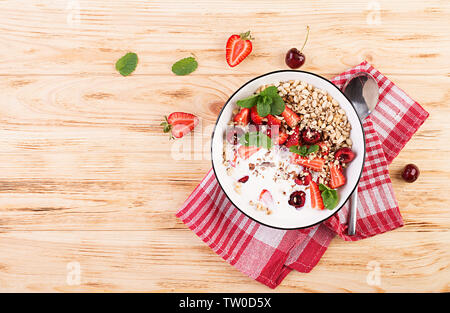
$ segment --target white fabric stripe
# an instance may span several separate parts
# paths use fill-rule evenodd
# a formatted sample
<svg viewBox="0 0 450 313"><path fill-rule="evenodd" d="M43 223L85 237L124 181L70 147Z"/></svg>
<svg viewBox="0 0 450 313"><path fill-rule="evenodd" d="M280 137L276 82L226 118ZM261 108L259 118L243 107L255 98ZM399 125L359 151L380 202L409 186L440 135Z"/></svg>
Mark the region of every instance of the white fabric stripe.
<svg viewBox="0 0 450 313"><path fill-rule="evenodd" d="M390 189L388 184L383 184L382 187L386 195L387 195L386 198L388 201L390 208L398 207L397 206L397 204L396 204L394 195L391 189Z"/></svg>
<svg viewBox="0 0 450 313"><path fill-rule="evenodd" d="M254 236L257 239L275 248L278 246L286 232L285 230L273 229L265 226L261 226L257 231Z"/></svg>

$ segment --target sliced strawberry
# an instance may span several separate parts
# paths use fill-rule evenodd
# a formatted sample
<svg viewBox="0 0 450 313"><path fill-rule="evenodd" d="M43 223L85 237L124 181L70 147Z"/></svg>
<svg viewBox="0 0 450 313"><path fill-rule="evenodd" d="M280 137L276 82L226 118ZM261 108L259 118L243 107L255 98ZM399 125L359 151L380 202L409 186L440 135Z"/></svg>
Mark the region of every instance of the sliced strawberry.
<svg viewBox="0 0 450 313"><path fill-rule="evenodd" d="M257 106L253 106L251 109L251 119L255 125L261 125L263 122L263 118L258 114L257 110Z"/></svg>
<svg viewBox="0 0 450 313"><path fill-rule="evenodd" d="M276 125L282 126L281 125L281 120L280 120L274 116L270 114L266 116L267 120L267 124L271 126Z"/></svg>
<svg viewBox="0 0 450 313"><path fill-rule="evenodd" d="M310 160L307 158L294 153L292 153L291 159L291 163L297 164L308 168L315 171L320 171L322 170L325 163L325 160L322 158L312 158L314 159Z"/></svg>
<svg viewBox="0 0 450 313"><path fill-rule="evenodd" d="M288 138L288 134L282 131L283 132L280 132L277 143L279 145L283 145L281 144L285 143Z"/></svg>
<svg viewBox="0 0 450 313"><path fill-rule="evenodd" d="M181 124L176 124L171 127L171 130L173 137L178 138L180 138L187 134L191 132L194 127L194 124L189 125Z"/></svg>
<svg viewBox="0 0 450 313"><path fill-rule="evenodd" d="M198 125L199 121L198 117L194 115L189 113L179 112L173 112L167 117L166 115L165 120L160 125L164 127L163 130L165 134L171 132L171 136L170 139L176 138L180 138L190 132Z"/></svg>
<svg viewBox="0 0 450 313"><path fill-rule="evenodd" d="M283 144L287 139L288 137L287 133L286 133L282 130L277 129L277 126L273 126L269 128L268 128L266 133L268 137L272 139L274 142L275 143L279 145Z"/></svg>
<svg viewBox="0 0 450 313"><path fill-rule="evenodd" d="M199 120L197 116L194 115L189 113L179 112L174 112L169 115L167 120L170 125L183 124L187 124L189 125L193 123L194 127L198 124Z"/></svg>
<svg viewBox="0 0 450 313"><path fill-rule="evenodd" d="M300 120L300 117L294 112L286 106L285 109L282 114L287 124L292 128L296 126Z"/></svg>
<svg viewBox="0 0 450 313"><path fill-rule="evenodd" d="M249 30L248 32L237 35L235 34L229 37L226 46L226 60L230 67L234 67L240 63L251 53L252 49L252 45L251 40L253 39L250 34Z"/></svg>
<svg viewBox="0 0 450 313"><path fill-rule="evenodd" d="M330 187L333 189L335 189L339 187L344 185L346 183L346 179L342 171L342 169L339 165L331 164L330 167L331 180L330 181Z"/></svg>
<svg viewBox="0 0 450 313"><path fill-rule="evenodd" d="M246 108L241 108L241 109L239 113L235 115L234 120L237 124L245 126L246 125L249 123L249 115L250 109Z"/></svg>
<svg viewBox="0 0 450 313"><path fill-rule="evenodd" d="M311 204L311 208L319 210L323 210L325 208L324 205L322 197L320 192L319 187L317 183L313 181L311 181L310 184L310 190Z"/></svg>
<svg viewBox="0 0 450 313"><path fill-rule="evenodd" d="M271 194L267 189L263 189L261 193L260 192L259 200L267 206L269 206L273 203L273 199Z"/></svg>
<svg viewBox="0 0 450 313"><path fill-rule="evenodd" d="M322 155L328 155L329 151L329 149L328 145L324 142L318 142L317 144L319 147Z"/></svg>
<svg viewBox="0 0 450 313"><path fill-rule="evenodd" d="M247 159L252 155L261 149L260 147L250 146L241 146L240 148L239 146L238 152L239 156L243 159Z"/></svg>
<svg viewBox="0 0 450 313"><path fill-rule="evenodd" d="M294 131L288 138L285 145L287 146L285 147L289 147L294 145L298 145L299 141L299 127L297 126Z"/></svg>

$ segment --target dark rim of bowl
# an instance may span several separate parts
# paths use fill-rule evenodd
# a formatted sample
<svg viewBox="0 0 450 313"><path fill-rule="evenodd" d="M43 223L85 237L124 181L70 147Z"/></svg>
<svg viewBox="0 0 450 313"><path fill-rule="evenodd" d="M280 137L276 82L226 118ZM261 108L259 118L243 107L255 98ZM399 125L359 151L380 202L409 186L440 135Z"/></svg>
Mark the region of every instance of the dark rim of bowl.
<svg viewBox="0 0 450 313"><path fill-rule="evenodd" d="M211 137L211 161L214 174L222 190L225 194L229 201L242 213L249 218L257 223L271 228L283 230L292 230L309 228L319 224L325 221L339 212L342 208L347 202L355 190L358 186L363 170L365 162L366 150L365 134L362 122L359 118L357 113L350 100L338 87L329 80L317 74L311 72L298 70L279 70L275 71L272 71L256 77L248 81L235 91L228 99L220 111L215 123L215 125ZM283 72L299 72L307 74L313 75L327 82L332 86L338 90L347 100L350 104L352 109L354 110L360 124L362 132L363 138L363 149L364 155L362 165L359 176L356 183L354 187L347 198L339 208L334 213L327 217L313 224L307 226L295 227L291 228L279 227L263 223L255 218L249 215L239 208L231 199L223 188L221 183L217 177L216 171L214 166L213 155L213 147L214 137L216 130L218 122L225 108L229 103L232 98L243 88L250 83L255 80L269 75Z"/></svg>

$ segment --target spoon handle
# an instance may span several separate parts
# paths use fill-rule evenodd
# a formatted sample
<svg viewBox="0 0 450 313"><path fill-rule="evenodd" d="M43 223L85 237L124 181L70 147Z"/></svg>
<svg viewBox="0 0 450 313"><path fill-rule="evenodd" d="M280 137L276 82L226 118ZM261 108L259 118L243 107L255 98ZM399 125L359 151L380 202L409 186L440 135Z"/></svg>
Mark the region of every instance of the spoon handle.
<svg viewBox="0 0 450 313"><path fill-rule="evenodd" d="M348 235L351 236L355 235L356 231L356 216L357 208L358 196L357 187L352 194L350 204L350 211L348 225Z"/></svg>

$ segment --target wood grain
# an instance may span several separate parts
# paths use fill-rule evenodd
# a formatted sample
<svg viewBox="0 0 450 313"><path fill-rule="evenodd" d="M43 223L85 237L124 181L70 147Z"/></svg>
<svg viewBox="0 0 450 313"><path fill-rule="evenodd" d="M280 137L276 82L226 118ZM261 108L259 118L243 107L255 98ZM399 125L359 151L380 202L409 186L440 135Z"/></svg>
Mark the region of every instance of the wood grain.
<svg viewBox="0 0 450 313"><path fill-rule="evenodd" d="M449 116L450 112L450 32L446 22L450 16L448 1L379 1L381 24L370 25L365 22L370 12L367 1L305 1L301 5L293 1L209 1L80 1L80 23L68 24L68 1L2 1L0 13L0 42L4 48L0 52L0 206L0 291L146 291L159 292L218 291L267 292L271 290L243 275L218 257L173 215L210 167L209 140L215 119L223 104L236 88L256 75L285 67L282 55L289 47L301 45L307 24L313 29L306 49L307 61L304 68L330 78L365 59L369 61L427 109L431 116L388 168L405 223L403 228L359 242L349 243L335 239L316 268L309 274L292 272L275 292L347 292L450 291L450 204L446 182L450 180ZM202 119L193 135L170 143L159 125L163 115L179 110L194 112ZM251 29L256 37L253 54L236 68L229 68L224 61L224 43L230 33ZM140 60L136 73L125 78L114 72L114 61L128 50L137 52ZM191 53L196 55L201 66L189 77L176 77L170 71L171 63ZM411 161L421 168L421 177L415 184L406 184L399 177L400 168ZM366 280L371 262L378 262L382 275L381 286L370 286ZM69 262L79 262L81 270L81 285L67 284ZM185 158L180 160L179 148Z"/></svg>

